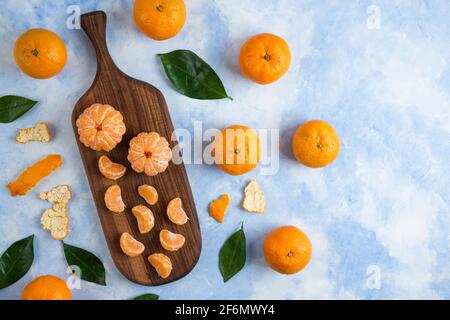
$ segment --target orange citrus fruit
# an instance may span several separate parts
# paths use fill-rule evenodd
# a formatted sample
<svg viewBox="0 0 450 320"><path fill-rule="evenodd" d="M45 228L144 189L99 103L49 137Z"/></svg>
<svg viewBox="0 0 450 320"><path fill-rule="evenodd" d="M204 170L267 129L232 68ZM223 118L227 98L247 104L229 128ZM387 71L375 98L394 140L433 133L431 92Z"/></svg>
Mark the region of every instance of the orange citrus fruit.
<svg viewBox="0 0 450 320"><path fill-rule="evenodd" d="M214 156L216 165L225 172L231 175L239 175L247 173L257 167L260 157L260 143L257 133L250 127L238 125L233 125L224 129L216 135L214 141L213 141L212 154Z"/></svg>
<svg viewBox="0 0 450 320"><path fill-rule="evenodd" d="M138 188L138 194L150 205L154 205L157 203L158 199L158 195L157 191L153 186L147 185L140 185Z"/></svg>
<svg viewBox="0 0 450 320"><path fill-rule="evenodd" d="M125 173L127 168L123 165L116 163L112 162L106 155L104 155L99 158L98 164L99 170L103 176L109 179L116 180L122 177Z"/></svg>
<svg viewBox="0 0 450 320"><path fill-rule="evenodd" d="M94 104L85 109L83 113L76 119L76 124L80 140L85 146L97 151L103 150L106 151L111 151L121 141L126 129L122 114L113 107L106 104Z"/></svg>
<svg viewBox="0 0 450 320"><path fill-rule="evenodd" d="M127 256L134 257L139 255L143 253L145 249L145 245L134 238L128 233L126 232L121 234L120 241L120 246L122 250Z"/></svg>
<svg viewBox="0 0 450 320"><path fill-rule="evenodd" d="M210 205L210 216L217 220L218 222L222 223L224 219L225 214L228 208L230 200L230 198L228 194L222 194L219 199L213 200Z"/></svg>
<svg viewBox="0 0 450 320"><path fill-rule="evenodd" d="M144 172L151 177L165 171L172 156L172 152L166 139L155 132L145 133L147 132L143 132L131 139L129 146L128 159L131 164L133 170L139 173Z"/></svg>
<svg viewBox="0 0 450 320"><path fill-rule="evenodd" d="M292 140L292 150L297 160L301 163L309 167L316 168L324 167L332 162L337 158L339 151L339 138L332 126L325 122L320 120L314 120L306 123L297 128Z"/></svg>
<svg viewBox="0 0 450 320"><path fill-rule="evenodd" d="M175 251L179 250L183 246L185 242L185 238L184 236L180 234L174 233L166 229L162 229L159 234L160 242L163 248L169 251Z"/></svg>
<svg viewBox="0 0 450 320"><path fill-rule="evenodd" d="M106 191L104 196L104 200L107 208L114 213L120 213L124 211L125 207L125 205L122 199L120 186L116 185L111 185Z"/></svg>
<svg viewBox="0 0 450 320"><path fill-rule="evenodd" d="M184 25L186 18L186 8L183 0L136 0L134 4L134 20L140 31L142 32L151 38L157 40L165 40L177 35Z"/></svg>
<svg viewBox="0 0 450 320"><path fill-rule="evenodd" d="M14 48L14 54L15 62L22 71L31 77L41 79L49 78L57 74L62 70L66 63L67 57L66 47L62 39L53 32L45 29L30 29L24 33L16 40Z"/></svg>
<svg viewBox="0 0 450 320"><path fill-rule="evenodd" d="M169 257L161 253L154 253L147 258L150 263L155 269L159 276L163 278L167 278L170 274L172 270L172 263Z"/></svg>
<svg viewBox="0 0 450 320"><path fill-rule="evenodd" d="M182 207L182 202L180 198L173 198L169 203L167 207L167 213L169 220L178 225L184 225L188 220L186 213Z"/></svg>
<svg viewBox="0 0 450 320"><path fill-rule="evenodd" d="M151 210L145 206L143 205L137 205L132 208L132 214L136 217L138 224L138 228L141 234L146 233L147 233L151 231L154 226L154 216Z"/></svg>
<svg viewBox="0 0 450 320"><path fill-rule="evenodd" d="M240 69L243 74L255 82L262 84L269 84L279 79L286 73L290 66L291 56L287 42L280 37L269 33L262 33L254 36L245 42L240 51Z"/></svg>
<svg viewBox="0 0 450 320"><path fill-rule="evenodd" d="M71 293L65 281L55 276L51 275L45 275L37 277L33 280L23 289L22 294L22 300L71 300Z"/></svg>
<svg viewBox="0 0 450 320"><path fill-rule="evenodd" d="M267 235L263 245L264 256L265 260L270 267L276 271L285 274L293 274L298 272L304 268L310 261L312 252L312 246L308 237L299 229L293 226L284 226L274 230Z"/></svg>

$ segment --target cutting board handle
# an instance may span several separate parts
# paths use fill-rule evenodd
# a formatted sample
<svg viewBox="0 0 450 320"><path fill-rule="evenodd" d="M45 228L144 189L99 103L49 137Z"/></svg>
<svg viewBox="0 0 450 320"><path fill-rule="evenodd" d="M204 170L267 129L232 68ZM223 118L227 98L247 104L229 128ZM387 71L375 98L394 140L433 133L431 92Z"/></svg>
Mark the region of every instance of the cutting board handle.
<svg viewBox="0 0 450 320"><path fill-rule="evenodd" d="M97 75L101 74L104 72L112 72L118 70L114 63L109 53L106 42L106 25L107 19L106 15L104 11L94 11L81 15L81 26L82 28L88 36L91 42L95 49L97 58Z"/></svg>

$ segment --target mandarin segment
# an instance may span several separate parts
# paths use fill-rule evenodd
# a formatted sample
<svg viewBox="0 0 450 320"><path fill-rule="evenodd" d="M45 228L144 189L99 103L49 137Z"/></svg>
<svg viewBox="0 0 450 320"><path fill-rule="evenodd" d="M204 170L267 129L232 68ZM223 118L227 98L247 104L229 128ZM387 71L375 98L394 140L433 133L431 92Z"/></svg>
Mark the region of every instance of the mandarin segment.
<svg viewBox="0 0 450 320"><path fill-rule="evenodd" d="M209 212L210 210L210 216L217 220L220 223L222 223L224 219L225 214L228 208L230 200L230 198L228 194L222 194L219 199L213 200L210 205Z"/></svg>
<svg viewBox="0 0 450 320"><path fill-rule="evenodd" d="M165 279L165 278L169 277L173 267L172 268L172 263L169 257L161 253L154 253L148 257L148 260L152 266L153 266L160 277Z"/></svg>
<svg viewBox="0 0 450 320"><path fill-rule="evenodd" d="M116 213L120 213L124 211L125 207L125 205L122 199L121 190L120 186L116 185L111 185L106 191L104 197L105 204L106 206L111 212Z"/></svg>
<svg viewBox="0 0 450 320"><path fill-rule="evenodd" d="M137 205L132 208L132 214L136 217L138 225L139 232L143 234L150 232L154 226L154 216L152 211L147 207L143 205Z"/></svg>
<svg viewBox="0 0 450 320"><path fill-rule="evenodd" d="M126 130L122 114L112 106L105 104L97 104L92 105L84 110L82 114L76 119L76 124L80 140L85 146L97 151L110 151L115 148L117 144L121 142L123 136Z"/></svg>
<svg viewBox="0 0 450 320"><path fill-rule="evenodd" d="M176 251L183 247L185 243L185 238L184 236L180 234L174 233L166 229L162 229L164 230L161 230L159 236L160 242L163 248L169 251Z"/></svg>
<svg viewBox="0 0 450 320"><path fill-rule="evenodd" d="M138 194L150 205L154 205L157 203L158 199L158 194L157 190L153 186L144 184L146 185L140 185L138 188Z"/></svg>
<svg viewBox="0 0 450 320"><path fill-rule="evenodd" d="M108 179L115 180L119 179L125 174L127 169L124 165L117 163L112 162L106 155L104 155L99 158L98 163L99 170L104 177Z"/></svg>
<svg viewBox="0 0 450 320"><path fill-rule="evenodd" d="M120 241L120 246L122 250L127 256L131 257L135 257L143 253L145 249L145 245L134 238L129 233L125 232L121 234Z"/></svg>
<svg viewBox="0 0 450 320"><path fill-rule="evenodd" d="M172 157L172 150L170 149L168 141L155 132L141 132L136 137L132 138L129 144L128 160L131 164L133 170L139 173L145 172L144 173L149 176L154 176L165 171Z"/></svg>
<svg viewBox="0 0 450 320"><path fill-rule="evenodd" d="M47 157L35 163L23 171L15 181L8 183L7 188L9 189L12 196L20 195L24 195L36 185L41 180L48 175L58 168L62 164L62 160L60 155L48 155Z"/></svg>
<svg viewBox="0 0 450 320"><path fill-rule="evenodd" d="M188 219L187 215L182 206L182 200L179 198L173 198L169 203L167 207L167 215L170 221L171 221L175 224L179 225L183 225L187 223Z"/></svg>

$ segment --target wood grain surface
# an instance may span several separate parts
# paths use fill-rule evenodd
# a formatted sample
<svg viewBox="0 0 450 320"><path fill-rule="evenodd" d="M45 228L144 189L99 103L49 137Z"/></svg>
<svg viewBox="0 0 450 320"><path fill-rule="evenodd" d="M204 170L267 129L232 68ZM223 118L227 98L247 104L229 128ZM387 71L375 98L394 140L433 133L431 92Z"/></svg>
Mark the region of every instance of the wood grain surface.
<svg viewBox="0 0 450 320"><path fill-rule="evenodd" d="M100 11L85 14L81 16L81 26L90 39L96 51L98 64L96 77L92 85L76 104L72 116L72 122L79 149L108 246L115 264L122 274L131 281L144 285L159 285L177 280L190 272L198 261L201 249L201 235L194 201L184 165L175 165L171 161L166 171L153 177L133 171L127 159L129 141L140 132L157 132L168 140L172 148L178 143L170 139L174 130L165 100L161 92L153 86L130 77L117 68L109 54L106 43L106 14ZM79 115L88 107L95 103L110 104L122 113L127 130L121 143L109 153L97 152L86 147L79 141L75 122ZM128 169L124 177L116 181L106 179L100 173L97 165L99 157L105 153L113 161L126 165ZM136 219L131 212L131 208L139 204L148 205L155 215L155 226L152 231L146 234L139 234ZM104 193L109 186L116 183L121 187L123 199L127 207L125 212L116 215L109 212L104 203ZM182 234L187 238L183 248L176 252L170 252L163 249L159 241L159 231L164 228ZM145 245L146 249L142 255L132 258L125 255L120 248L119 239L122 232L128 232ZM175 197L181 197L189 222L182 226L175 225L167 218L166 209L168 202ZM173 271L167 279L160 278L147 259L149 255L158 252L164 253L172 259ZM143 184L149 184L155 187L160 195L157 205L150 206L137 194L137 187Z"/></svg>

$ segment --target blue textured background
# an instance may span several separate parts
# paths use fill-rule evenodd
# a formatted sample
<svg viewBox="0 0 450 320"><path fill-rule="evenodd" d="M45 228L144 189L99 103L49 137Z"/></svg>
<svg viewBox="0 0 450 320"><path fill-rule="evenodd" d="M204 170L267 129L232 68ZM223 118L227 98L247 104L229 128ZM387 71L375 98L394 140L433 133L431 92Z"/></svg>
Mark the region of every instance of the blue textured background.
<svg viewBox="0 0 450 320"><path fill-rule="evenodd" d="M9 196L6 188L0 188L0 253L14 241L34 233L36 257L31 270L23 279L6 289L0 290L0 298L19 299L23 286L35 276L50 273L65 278L65 263L61 245L40 228L39 218L47 203L38 199L37 193L62 182L73 185L74 197L69 208L71 222L68 243L87 248L99 256L107 269L107 288L83 282L81 289L72 291L75 299L128 299L145 292L156 292L163 299L298 298L361 298L365 299L406 298L450 299L449 235L450 77L450 2L446 0L347 1L205 0L187 0L188 17L185 27L176 38L163 42L154 41L139 33L132 20L132 1L48 1L2 0L0 4L0 95L17 94L40 100L39 105L14 123L0 125L1 135L0 181L2 185L15 178L22 169L49 153L62 153L65 165L42 182L24 198ZM108 13L107 39L111 53L118 66L130 75L156 85L165 95L176 127L193 130L193 121L203 121L203 128L220 128L236 122L259 128L280 128L280 169L276 176L262 176L257 170L245 176L231 177L210 165L188 165L187 169L194 193L202 229L203 251L197 267L184 279L162 287L148 288L128 282L115 268L109 254L86 180L70 123L72 106L93 81L96 67L94 52L83 32L66 28L67 7L79 3L82 13L101 8ZM155 54L181 48L191 49L208 61L220 75L234 101L195 101L174 92L164 75ZM259 86L243 78L238 72L238 51L244 40L259 32L272 32L285 38L289 43L293 58L290 70L282 80L269 86ZM13 60L13 42L25 30L38 27L52 29L64 39L68 50L68 62L62 73L50 80L34 80L19 72ZM312 261L305 270L294 276L280 275L267 268L263 260L261 248L264 235L273 228L284 224L296 224L310 236L314 249ZM295 162L290 152L290 136L300 123L315 118L326 120L335 127L342 141L341 156L329 167L318 170L308 169ZM239 225L244 219L248 242L248 260L244 270L224 285L218 269L218 251L222 243ZM253 215L240 209L242 186L255 177L266 192L267 208L265 215ZM34 125L36 121L49 122L54 133L53 143L20 145L14 141L17 129ZM220 225L208 217L207 206L212 199L224 192L231 193L232 203L224 224ZM368 5L379 5L381 16L381 29L371 31L366 25ZM369 266L374 266L381 274L380 289L370 289L367 284Z"/></svg>

